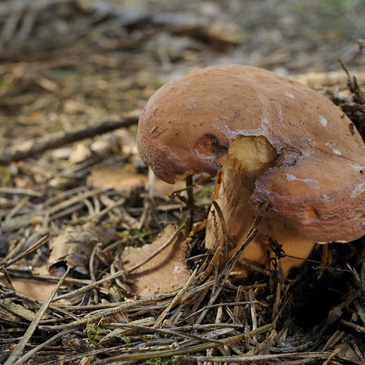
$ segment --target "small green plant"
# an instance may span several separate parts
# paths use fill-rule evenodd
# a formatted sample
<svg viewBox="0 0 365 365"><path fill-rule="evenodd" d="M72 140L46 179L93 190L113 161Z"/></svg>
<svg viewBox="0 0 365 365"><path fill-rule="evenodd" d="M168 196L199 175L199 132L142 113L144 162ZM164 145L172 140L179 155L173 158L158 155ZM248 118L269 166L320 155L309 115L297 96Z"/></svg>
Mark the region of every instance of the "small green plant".
<svg viewBox="0 0 365 365"><path fill-rule="evenodd" d="M105 222L104 224L105 228L112 228L112 226L110 222Z"/></svg>
<svg viewBox="0 0 365 365"><path fill-rule="evenodd" d="M173 356L170 358L157 358L147 361L146 364L151 365L178 365L182 364L182 357L180 356Z"/></svg>
<svg viewBox="0 0 365 365"><path fill-rule="evenodd" d="M130 338L124 335L120 336L122 337L123 341L125 341L127 347L129 347L131 343L131 342Z"/></svg>
<svg viewBox="0 0 365 365"><path fill-rule="evenodd" d="M210 184L205 186L197 193L197 198L203 198L211 196L212 193L214 189L214 184Z"/></svg>
<svg viewBox="0 0 365 365"><path fill-rule="evenodd" d="M121 237L127 236L128 235L132 235L130 236L136 235L142 238L145 238L151 235L152 233L152 231L146 230L148 231L133 230L131 231L126 231L118 232L118 235Z"/></svg>
<svg viewBox="0 0 365 365"><path fill-rule="evenodd" d="M88 322L86 326L86 334L89 340L91 341L92 345L96 348L98 348L98 344L96 341L97 336L103 332L103 330L95 324L90 322Z"/></svg>
<svg viewBox="0 0 365 365"><path fill-rule="evenodd" d="M9 182L11 178L12 174L9 167L5 166L4 167L0 167L0 186L5 187L6 187Z"/></svg>
<svg viewBox="0 0 365 365"><path fill-rule="evenodd" d="M14 85L11 81L5 80L1 80L0 83L0 89L4 90L8 90L14 87Z"/></svg>

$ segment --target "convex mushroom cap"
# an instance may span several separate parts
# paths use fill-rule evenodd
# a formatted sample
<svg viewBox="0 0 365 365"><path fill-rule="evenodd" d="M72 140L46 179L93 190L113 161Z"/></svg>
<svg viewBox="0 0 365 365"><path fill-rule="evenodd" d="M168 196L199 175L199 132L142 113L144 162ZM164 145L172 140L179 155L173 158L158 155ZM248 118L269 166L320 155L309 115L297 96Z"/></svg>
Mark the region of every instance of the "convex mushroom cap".
<svg viewBox="0 0 365 365"><path fill-rule="evenodd" d="M248 206L253 215L262 203L268 202L268 206L263 213L266 217L276 219L296 230L299 234L317 242L348 241L356 239L365 234L365 147L359 133L351 128L352 123L330 100L311 89L296 82L259 68L237 65L225 65L204 68L163 86L151 97L140 116L137 140L140 157L161 179L169 183L195 173L207 172L214 176L223 168L240 172L234 174L247 191ZM235 188L231 186L229 194L234 195ZM239 196L231 196L231 200L241 199Z"/></svg>

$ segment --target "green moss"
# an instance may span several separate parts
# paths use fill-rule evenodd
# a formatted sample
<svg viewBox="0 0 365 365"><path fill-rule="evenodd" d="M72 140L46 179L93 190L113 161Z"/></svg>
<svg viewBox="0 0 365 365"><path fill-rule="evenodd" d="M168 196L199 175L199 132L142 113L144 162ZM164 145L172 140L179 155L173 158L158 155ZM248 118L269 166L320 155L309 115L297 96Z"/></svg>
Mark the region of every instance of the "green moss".
<svg viewBox="0 0 365 365"><path fill-rule="evenodd" d="M170 358L158 358L150 360L145 363L148 365L181 365L182 363L182 357L180 356L173 356Z"/></svg>
<svg viewBox="0 0 365 365"><path fill-rule="evenodd" d="M197 198L200 199L207 197L210 197L214 189L214 183L211 183L201 188L201 189L197 194Z"/></svg>
<svg viewBox="0 0 365 365"><path fill-rule="evenodd" d="M4 90L8 90L12 88L13 88L14 84L12 82L5 80L0 80L0 89Z"/></svg>
<svg viewBox="0 0 365 365"><path fill-rule="evenodd" d="M9 167L5 166L1 167L0 168L0 186L5 187L7 186L11 178L12 174Z"/></svg>
<svg viewBox="0 0 365 365"><path fill-rule="evenodd" d="M148 231L133 230L131 231L126 231L118 232L118 235L121 237L123 237L127 235L136 235L142 238L144 238L148 237L152 235L152 231L146 230Z"/></svg>

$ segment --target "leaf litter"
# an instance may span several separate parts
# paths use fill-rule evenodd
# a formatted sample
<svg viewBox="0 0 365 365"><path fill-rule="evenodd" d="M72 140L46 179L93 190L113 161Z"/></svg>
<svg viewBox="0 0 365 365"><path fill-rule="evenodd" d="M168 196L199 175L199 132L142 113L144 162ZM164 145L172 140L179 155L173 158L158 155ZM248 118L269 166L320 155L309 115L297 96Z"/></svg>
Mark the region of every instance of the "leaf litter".
<svg viewBox="0 0 365 365"><path fill-rule="evenodd" d="M145 168L138 163L134 139L137 116L146 99L158 86L152 75L137 75L149 61L137 57L130 63L106 53L106 47L138 48L139 39L131 32L122 43L101 44L102 52L91 55L91 64L79 66L87 49L81 42L70 48L65 58L56 53L32 54L29 61L22 52L2 55L16 62L0 65L0 73L4 81L0 86L2 119L1 125L0 210L1 223L0 252L0 362L50 364L73 363L151 363L152 359L168 358L169 363L303 363L364 364L365 304L365 252L363 239L348 245L331 244L329 249L318 248L304 265L288 278L281 277L279 270L254 272L247 280L235 281L231 265L219 270L216 255L204 249L204 229L213 182L194 177L193 201L185 186L174 187L176 193L170 198L171 190L150 181ZM158 38L159 57L165 67L183 55L188 62L196 62L190 50L199 49L207 53L232 47L238 40L235 28L231 26L228 39L221 38L208 27L209 21L191 25L180 19L179 28L167 23L168 17L147 17L150 27L164 26L165 38L186 35L189 39L165 55ZM301 75L301 80L327 95L348 115L359 130L364 132L365 118L362 78L344 74ZM83 36L82 26L95 25L95 31L84 41L90 46L103 32L104 21L110 26L114 18L85 17L91 23L78 24L74 37ZM144 12L124 20L126 26L138 31L138 19L147 19ZM271 55L262 58L262 67L276 61L280 67L281 58ZM77 1L77 7L87 14L93 14L89 4ZM150 38L150 30L142 28L142 42ZM344 86L343 76L349 83L349 92ZM115 110L123 110L123 117L116 115ZM110 33L118 32L118 27L112 26ZM2 6L0 16L9 8ZM49 8L41 16L49 17ZM12 42L3 35L2 42ZM25 17L25 8L18 8ZM105 143L101 139L100 134L105 134ZM67 7L57 9L61 14ZM101 6L96 0L92 6ZM81 147L69 144L79 142Z"/></svg>

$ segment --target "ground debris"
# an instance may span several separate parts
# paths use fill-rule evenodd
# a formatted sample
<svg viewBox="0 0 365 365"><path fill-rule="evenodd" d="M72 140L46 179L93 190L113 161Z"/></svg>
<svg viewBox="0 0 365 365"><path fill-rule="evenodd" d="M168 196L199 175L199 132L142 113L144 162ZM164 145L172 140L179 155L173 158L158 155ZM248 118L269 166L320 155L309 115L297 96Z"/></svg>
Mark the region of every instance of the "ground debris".
<svg viewBox="0 0 365 365"><path fill-rule="evenodd" d="M363 61L351 39L364 33L364 6L359 2L338 2L339 8L326 13L327 2L253 2L249 4L238 2L124 1L40 0L1 1L0 10L0 198L0 363L16 363L82 363L103 364L117 362L157 363L160 357L171 362L286 363L364 364L365 298L364 240L345 245L332 243L325 254L320 248L289 278L284 278L275 270L257 270L249 278L236 282L230 267L218 269L219 254L204 250L205 224L213 182L196 179L186 187L174 187L175 193L149 178L137 155L135 137L138 114L147 99L162 83L196 68L212 64L242 63L265 67L284 75L303 74L298 79L330 97L353 120L349 130L357 127L364 136L364 76L360 69ZM157 272L170 287L161 287L159 277L135 279L159 263L159 250L166 245L160 254L174 253L173 267L177 262L183 273L175 283L171 273ZM339 49L344 49L342 58L349 70L349 91L345 88L348 77L336 61ZM70 157L80 141L86 153ZM332 28L329 19L336 19L336 28ZM150 293L141 292L147 285Z"/></svg>
<svg viewBox="0 0 365 365"><path fill-rule="evenodd" d="M137 294L143 297L170 291L182 286L186 283L190 275L189 269L186 265L186 259L188 248L186 240L180 228L178 236L175 233L177 228L173 225L168 225L158 236L156 240L152 243L141 247L126 247L122 256L125 263L125 268L129 273L128 278L132 281L131 288ZM161 250L169 241L170 243L165 249ZM148 260L143 266L139 263ZM159 253L155 254L157 250Z"/></svg>

